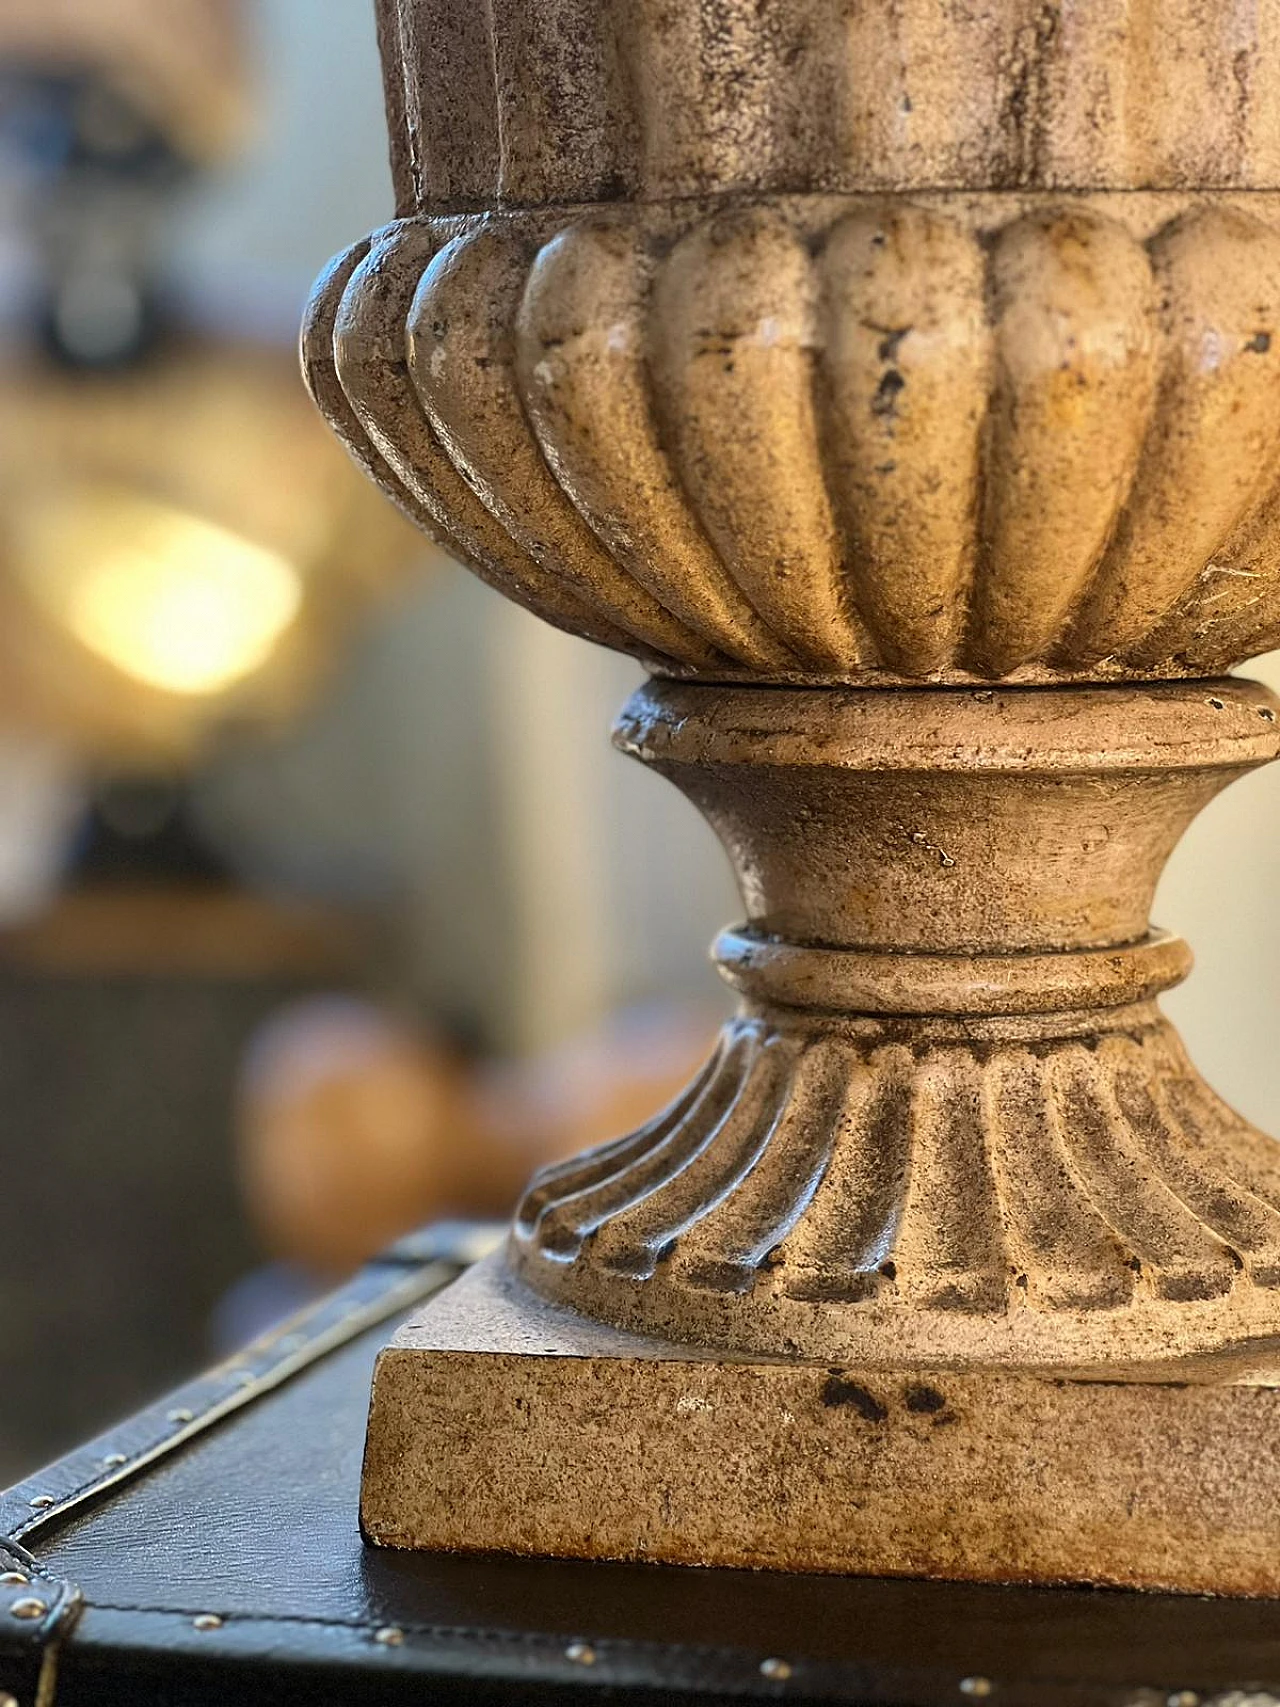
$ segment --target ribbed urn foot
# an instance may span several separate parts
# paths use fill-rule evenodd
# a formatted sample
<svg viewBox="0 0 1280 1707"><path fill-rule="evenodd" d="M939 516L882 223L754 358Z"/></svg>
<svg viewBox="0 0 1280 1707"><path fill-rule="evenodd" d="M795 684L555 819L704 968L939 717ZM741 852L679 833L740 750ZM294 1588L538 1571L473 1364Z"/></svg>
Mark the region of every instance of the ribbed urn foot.
<svg viewBox="0 0 1280 1707"><path fill-rule="evenodd" d="M541 1291L622 1326L698 1339L733 1350L861 1365L966 1361L1087 1364L1205 1350L1280 1329L1280 1148L1231 1112L1196 1074L1171 1027L1147 1003L1063 1036L1007 1024L996 1036L926 1023L788 1023L785 1018L745 1017L729 1025L706 1072L678 1103L642 1132L541 1176L523 1201L514 1233L522 1273Z"/></svg>
<svg viewBox="0 0 1280 1707"><path fill-rule="evenodd" d="M855 1365L1148 1363L1280 1334L1280 1147L1235 1115L1199 1077L1153 999L1189 969L1185 944L1147 925L1151 893L1165 859L1191 818L1226 782L1277 753L1276 702L1254 684L1226 681L1175 686L1047 690L784 691L650 685L623 712L618 744L677 781L716 825L739 870L749 923L721 937L716 958L744 1000L702 1076L643 1131L540 1174L519 1208L510 1249L519 1274L541 1294L615 1325L736 1352Z"/></svg>

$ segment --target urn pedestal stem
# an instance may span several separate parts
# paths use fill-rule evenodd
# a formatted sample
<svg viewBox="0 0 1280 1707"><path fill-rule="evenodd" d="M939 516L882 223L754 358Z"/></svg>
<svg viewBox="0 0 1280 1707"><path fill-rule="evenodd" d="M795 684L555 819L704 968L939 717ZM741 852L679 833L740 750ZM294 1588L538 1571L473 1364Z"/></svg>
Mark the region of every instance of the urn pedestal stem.
<svg viewBox="0 0 1280 1707"><path fill-rule="evenodd" d="M1186 943L1149 925L1150 900L1166 858L1194 815L1227 783L1280 751L1277 701L1257 685L1227 680L1182 686L1054 689L777 690L651 683L623 711L615 743L680 786L714 825L736 866L749 918L719 939L715 958L743 1000L702 1077L646 1130L540 1175L517 1212L510 1255L518 1275L544 1297L625 1328L732 1352L862 1365L1123 1365L1221 1348L1280 1330L1280 1152L1213 1096L1153 1001L1190 969Z"/></svg>

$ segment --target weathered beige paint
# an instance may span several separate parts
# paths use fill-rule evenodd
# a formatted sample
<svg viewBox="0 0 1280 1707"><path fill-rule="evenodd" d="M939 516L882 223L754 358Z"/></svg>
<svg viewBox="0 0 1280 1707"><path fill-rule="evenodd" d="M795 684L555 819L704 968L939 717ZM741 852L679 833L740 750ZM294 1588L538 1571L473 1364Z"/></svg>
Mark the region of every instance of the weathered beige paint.
<svg viewBox="0 0 1280 1707"><path fill-rule="evenodd" d="M1151 999L1184 975L1190 962L1178 940L1147 931L1151 897L1162 865L1191 817L1231 780L1280 753L1277 701L1254 684L1221 681L1127 689L831 691L652 686L635 695L619 723L618 744L683 788L712 822L737 866L748 922L718 945L722 968L745 1001L696 1095L622 1145L544 1172L516 1216L511 1255L519 1273L543 1294L628 1328L751 1354L871 1365L1127 1363L1235 1344L1280 1330L1280 1148L1233 1115L1200 1081Z"/></svg>
<svg viewBox="0 0 1280 1707"><path fill-rule="evenodd" d="M712 680L822 682L1123 680L1211 674L1274 642L1280 459L1280 193L1203 201L1186 195L1055 197L771 198L766 205L622 206L584 218L557 211L403 222L378 235L360 264L330 280L308 324L308 364L333 422L358 442L447 547L554 622L635 653L666 672Z"/></svg>
<svg viewBox="0 0 1280 1707"><path fill-rule="evenodd" d="M705 1350L622 1333L571 1315L514 1288L492 1257L443 1296L421 1321L403 1328L381 1357L375 1378L361 1517L367 1537L385 1546L814 1571L1116 1586L1261 1596L1280 1594L1276 1547L1274 1441L1280 1426L1280 1367L1224 1359L1096 1380L1088 1370L1063 1378L1031 1371L881 1368L716 1357Z"/></svg>
<svg viewBox="0 0 1280 1707"><path fill-rule="evenodd" d="M922 0L780 0L771 6L707 0L698 5L601 0L379 0L392 95L393 145L402 210L670 197L739 192L970 189L1280 188L1280 15L1273 0L982 0L962 6Z"/></svg>

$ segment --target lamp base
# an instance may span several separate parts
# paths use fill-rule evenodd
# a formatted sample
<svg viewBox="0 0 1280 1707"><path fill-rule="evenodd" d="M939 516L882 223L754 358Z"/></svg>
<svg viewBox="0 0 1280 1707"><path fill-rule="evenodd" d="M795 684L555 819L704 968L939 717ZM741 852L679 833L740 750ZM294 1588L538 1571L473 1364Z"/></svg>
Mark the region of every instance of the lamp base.
<svg viewBox="0 0 1280 1707"><path fill-rule="evenodd" d="M369 1541L390 1547L1043 1584L1073 1582L1234 1595L1280 1595L1280 1552L1275 1545L1280 1482L1280 1351L1274 1340L1199 1359L1121 1371L871 1370L713 1355L698 1348L629 1335L543 1301L512 1276L499 1252L433 1299L381 1355L375 1377L362 1490L362 1525Z"/></svg>

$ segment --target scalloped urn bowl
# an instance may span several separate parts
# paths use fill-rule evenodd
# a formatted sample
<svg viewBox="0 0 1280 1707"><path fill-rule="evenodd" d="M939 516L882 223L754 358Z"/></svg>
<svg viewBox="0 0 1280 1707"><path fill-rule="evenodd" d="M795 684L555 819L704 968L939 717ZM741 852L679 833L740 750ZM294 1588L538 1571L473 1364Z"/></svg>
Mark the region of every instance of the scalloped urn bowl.
<svg viewBox="0 0 1280 1707"><path fill-rule="evenodd" d="M715 681L813 683L1114 680L1215 675L1280 641L1280 200L1098 195L1083 198L787 197L706 209L607 208L575 217L534 213L401 221L336 262L311 307L306 361L323 406L401 503L494 586L558 625L639 656L657 672Z"/></svg>

